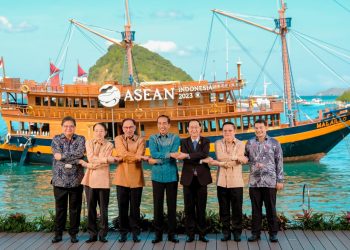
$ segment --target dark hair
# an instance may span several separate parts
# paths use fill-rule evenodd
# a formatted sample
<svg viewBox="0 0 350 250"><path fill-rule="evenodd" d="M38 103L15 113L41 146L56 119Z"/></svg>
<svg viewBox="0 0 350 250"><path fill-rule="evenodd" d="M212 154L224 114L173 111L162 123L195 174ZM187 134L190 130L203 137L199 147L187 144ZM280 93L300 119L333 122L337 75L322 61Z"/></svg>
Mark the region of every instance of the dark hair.
<svg viewBox="0 0 350 250"><path fill-rule="evenodd" d="M76 121L73 117L69 116L67 116L63 118L61 124L62 127L64 123L68 121L74 122L73 123L75 127L76 125Z"/></svg>
<svg viewBox="0 0 350 250"><path fill-rule="evenodd" d="M224 122L222 126L222 128L226 125L232 125L234 129L236 129L235 124L233 122L227 121L228 122Z"/></svg>
<svg viewBox="0 0 350 250"><path fill-rule="evenodd" d="M97 125L99 125L103 127L106 132L107 130L107 126L103 123L97 123L93 125L93 131Z"/></svg>
<svg viewBox="0 0 350 250"><path fill-rule="evenodd" d="M193 121L198 122L198 123L201 128L201 122L197 119L192 119L188 121L188 127L191 121L192 123Z"/></svg>
<svg viewBox="0 0 350 250"><path fill-rule="evenodd" d="M169 116L165 115L160 115L159 117L158 115L157 121L157 123L159 119L163 117L164 118L166 118L168 123L170 124L171 121Z"/></svg>
<svg viewBox="0 0 350 250"><path fill-rule="evenodd" d="M130 118L124 118L126 119L122 120L122 127L126 121L132 121L135 126L136 126L136 121L134 119Z"/></svg>
<svg viewBox="0 0 350 250"><path fill-rule="evenodd" d="M254 124L254 125L257 124L265 124L263 125L267 126L267 124L265 120L263 119L259 119L255 121Z"/></svg>

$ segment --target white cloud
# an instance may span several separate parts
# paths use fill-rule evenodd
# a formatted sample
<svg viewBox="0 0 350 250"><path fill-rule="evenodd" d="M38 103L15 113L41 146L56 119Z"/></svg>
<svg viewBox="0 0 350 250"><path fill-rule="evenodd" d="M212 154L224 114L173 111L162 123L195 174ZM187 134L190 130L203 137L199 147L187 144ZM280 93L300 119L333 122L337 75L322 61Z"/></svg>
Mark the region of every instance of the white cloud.
<svg viewBox="0 0 350 250"><path fill-rule="evenodd" d="M36 27L24 21L18 24L14 24L9 21L5 16L0 16L0 31L3 31L11 33L16 33L32 31L36 29Z"/></svg>
<svg viewBox="0 0 350 250"><path fill-rule="evenodd" d="M177 48L177 46L175 42L171 41L160 41L150 40L146 42L147 43L140 45L150 50L151 51L159 53L168 53L175 52Z"/></svg>
<svg viewBox="0 0 350 250"><path fill-rule="evenodd" d="M152 14L152 17L162 18L171 19L182 20L180 19L187 20L193 19L193 15L187 14L180 11L172 10L168 11L158 11Z"/></svg>

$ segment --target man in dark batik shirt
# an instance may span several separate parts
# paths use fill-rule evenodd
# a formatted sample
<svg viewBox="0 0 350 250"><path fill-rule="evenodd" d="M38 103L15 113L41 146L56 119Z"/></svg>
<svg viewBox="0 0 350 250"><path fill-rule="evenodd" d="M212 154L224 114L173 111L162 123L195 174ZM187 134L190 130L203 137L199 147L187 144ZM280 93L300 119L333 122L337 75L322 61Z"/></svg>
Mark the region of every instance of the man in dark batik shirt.
<svg viewBox="0 0 350 250"><path fill-rule="evenodd" d="M61 241L67 217L67 206L69 201L69 207L70 227L69 232L72 244L78 242L78 240L76 236L79 230L80 220L80 216L82 201L82 193L83 189L81 182L84 175L83 167L80 164L85 152L85 138L74 133L75 132L76 122L74 118L68 116L63 119L61 124L63 133L55 136L52 140L52 152L54 157L53 162L53 175L52 182L55 200L56 215L55 220L55 236L52 240L52 243L56 243Z"/></svg>
<svg viewBox="0 0 350 250"><path fill-rule="evenodd" d="M256 241L260 239L262 216L262 204L265 203L270 239L271 242L277 242L278 224L276 210L276 196L277 190L283 189L284 174L283 173L283 154L280 143L266 134L267 129L265 120L257 120L254 125L256 137L249 140L246 145L245 153L249 160L250 169L249 184L249 191L252 207L252 236L248 238L248 241Z"/></svg>

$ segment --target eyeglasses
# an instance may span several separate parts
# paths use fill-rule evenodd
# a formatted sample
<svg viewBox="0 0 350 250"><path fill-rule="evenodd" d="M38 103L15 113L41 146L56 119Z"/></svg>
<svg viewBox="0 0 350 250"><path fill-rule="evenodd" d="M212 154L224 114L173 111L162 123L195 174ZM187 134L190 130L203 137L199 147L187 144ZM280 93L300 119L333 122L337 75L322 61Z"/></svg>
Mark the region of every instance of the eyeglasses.
<svg viewBox="0 0 350 250"><path fill-rule="evenodd" d="M63 125L65 126L61 126L66 129L67 128L75 128L75 126L73 125Z"/></svg>
<svg viewBox="0 0 350 250"><path fill-rule="evenodd" d="M121 127L124 129L135 129L135 126L130 126L128 127Z"/></svg>

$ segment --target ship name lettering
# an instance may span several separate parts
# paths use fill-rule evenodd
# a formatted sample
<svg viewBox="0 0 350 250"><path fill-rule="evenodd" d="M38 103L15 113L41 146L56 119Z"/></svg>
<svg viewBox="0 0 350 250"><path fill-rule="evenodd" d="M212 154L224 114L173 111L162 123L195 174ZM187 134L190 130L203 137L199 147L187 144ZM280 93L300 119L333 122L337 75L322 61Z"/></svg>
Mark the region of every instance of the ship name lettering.
<svg viewBox="0 0 350 250"><path fill-rule="evenodd" d="M332 121L321 122L316 124L316 127L319 128L327 127L332 125L337 124L343 121L346 121L346 117L342 117L344 118L334 119L330 120Z"/></svg>
<svg viewBox="0 0 350 250"><path fill-rule="evenodd" d="M153 94L151 89L136 89L133 91L128 90L125 95L124 101L139 101L143 100L147 101L156 100L162 100L175 99L175 93L174 88L169 89L171 90L165 89L164 88L164 93L163 93L157 89L156 88Z"/></svg>

